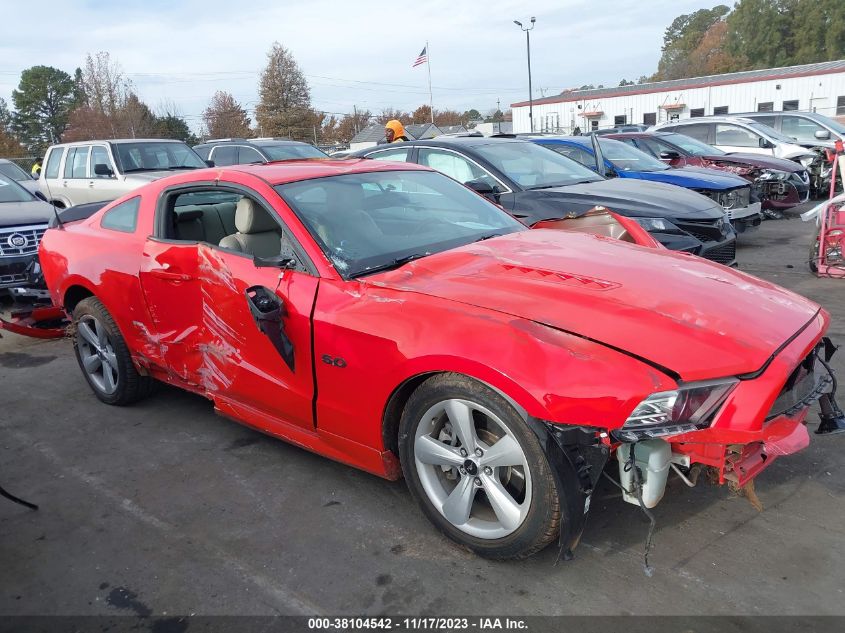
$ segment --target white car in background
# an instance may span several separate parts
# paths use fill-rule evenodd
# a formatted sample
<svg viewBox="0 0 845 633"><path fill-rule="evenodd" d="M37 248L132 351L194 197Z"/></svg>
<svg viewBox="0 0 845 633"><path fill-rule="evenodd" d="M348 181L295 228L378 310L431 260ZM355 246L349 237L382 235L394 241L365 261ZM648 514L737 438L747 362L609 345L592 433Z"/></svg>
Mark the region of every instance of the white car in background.
<svg viewBox="0 0 845 633"><path fill-rule="evenodd" d="M654 131L673 132L685 135L708 144L728 153L751 153L767 155L799 162L806 167L814 160L815 154L797 143L791 138L766 125L757 122L751 119L727 116L713 116L686 119L659 124L650 129Z"/></svg>
<svg viewBox="0 0 845 633"><path fill-rule="evenodd" d="M190 147L182 141L158 139L127 139L123 140L99 140L52 145L47 151L39 179L39 187L48 200L63 208L81 204L113 200L134 189L154 180L170 175L179 170L204 168L209 165Z"/></svg>

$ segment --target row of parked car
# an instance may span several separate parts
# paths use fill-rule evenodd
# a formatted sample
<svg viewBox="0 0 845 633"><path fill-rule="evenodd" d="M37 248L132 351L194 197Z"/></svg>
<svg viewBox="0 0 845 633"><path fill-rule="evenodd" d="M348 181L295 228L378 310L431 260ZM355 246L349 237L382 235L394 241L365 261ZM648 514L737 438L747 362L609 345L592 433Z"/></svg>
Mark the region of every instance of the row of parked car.
<svg viewBox="0 0 845 633"><path fill-rule="evenodd" d="M441 171L498 203L529 226L581 215L600 206L633 220L665 248L692 253L728 265L735 265L736 235L758 226L765 214L774 214L807 200L813 189L812 165L818 156L775 130L749 118L712 117L673 122L656 131L617 132L589 137L534 135L488 138L473 136L446 137L380 146L346 154L350 157L419 163ZM0 161L0 202L16 206L16 213L4 213L0 230L0 292L42 296L33 259L49 219L57 209L112 200L148 182L182 170L296 159L325 158L326 154L309 144L278 138L212 140L191 148L181 141L132 139L93 141L54 145L47 150L38 182L11 161ZM776 113L774 123L788 127L787 117ZM814 139L821 143L823 134L815 132Z"/></svg>

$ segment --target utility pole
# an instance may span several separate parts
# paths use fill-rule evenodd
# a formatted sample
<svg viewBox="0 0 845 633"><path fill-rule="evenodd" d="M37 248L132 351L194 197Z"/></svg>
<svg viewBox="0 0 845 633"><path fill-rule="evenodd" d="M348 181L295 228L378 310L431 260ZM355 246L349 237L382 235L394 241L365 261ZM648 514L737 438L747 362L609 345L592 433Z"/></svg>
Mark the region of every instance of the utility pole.
<svg viewBox="0 0 845 633"><path fill-rule="evenodd" d="M357 109L356 105L353 105L353 128L355 132L356 136L359 132L358 126Z"/></svg>
<svg viewBox="0 0 845 633"><path fill-rule="evenodd" d="M514 23L521 28L520 29L526 33L527 58L528 70L529 96L529 115L530 131L534 133L533 118L533 98L532 85L531 68L530 45L530 32L534 27L536 18L531 16L530 20L531 26L527 28L523 26L521 22L514 20Z"/></svg>

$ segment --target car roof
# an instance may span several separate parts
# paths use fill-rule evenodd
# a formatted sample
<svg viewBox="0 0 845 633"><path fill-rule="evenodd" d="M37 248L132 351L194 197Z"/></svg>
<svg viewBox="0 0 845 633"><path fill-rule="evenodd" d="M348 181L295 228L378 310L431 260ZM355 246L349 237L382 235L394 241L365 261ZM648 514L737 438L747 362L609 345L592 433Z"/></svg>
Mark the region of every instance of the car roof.
<svg viewBox="0 0 845 633"><path fill-rule="evenodd" d="M185 144L183 141L171 139L128 138L130 139L96 139L81 141L53 144L51 147L67 147L83 145L98 144L118 144L141 143L164 143Z"/></svg>
<svg viewBox="0 0 845 633"><path fill-rule="evenodd" d="M674 134L673 132L669 132L657 130L658 131L648 131L626 132L621 132L611 135L614 139L619 138L630 138L647 137L658 136L656 137L665 136L669 136Z"/></svg>
<svg viewBox="0 0 845 633"><path fill-rule="evenodd" d="M531 142L523 138L501 137L478 137L467 136L463 137L455 137L427 139L404 141L401 143L384 144L365 149L368 151L372 151L376 149L391 149L396 148L401 145L437 147L455 147L480 146L498 143L526 143Z"/></svg>
<svg viewBox="0 0 845 633"><path fill-rule="evenodd" d="M258 138L254 139L238 138L229 138L225 139L210 139L193 147L225 145L227 144L240 145L254 145L259 147L263 146L294 145L312 145L309 143L302 142L287 138Z"/></svg>
<svg viewBox="0 0 845 633"><path fill-rule="evenodd" d="M752 119L741 117L743 116L719 115L714 116L700 117L694 117L660 124L660 127L670 126L685 125L697 123L726 122L752 124L757 122Z"/></svg>
<svg viewBox="0 0 845 633"><path fill-rule="evenodd" d="M223 169L239 171L260 177L273 185L278 185L297 181L359 173L381 172L388 171L436 171L427 167L411 163L391 161L381 161L364 158L355 158L333 159L314 159L288 160L263 164L237 165L228 166ZM220 168L212 168L216 174L220 172Z"/></svg>

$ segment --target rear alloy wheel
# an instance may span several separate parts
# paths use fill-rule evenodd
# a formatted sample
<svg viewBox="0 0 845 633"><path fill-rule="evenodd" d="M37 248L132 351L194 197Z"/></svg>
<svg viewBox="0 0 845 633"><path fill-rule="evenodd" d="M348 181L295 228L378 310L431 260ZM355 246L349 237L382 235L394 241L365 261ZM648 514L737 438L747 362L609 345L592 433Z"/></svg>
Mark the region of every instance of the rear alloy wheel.
<svg viewBox="0 0 845 633"><path fill-rule="evenodd" d="M554 479L538 440L508 401L490 388L469 378L454 374L442 374L429 379L418 388L409 401L402 419L400 434L401 463L409 488L427 516L450 538L482 555L494 558L525 557L541 549L557 535L560 519L559 503Z"/></svg>
<svg viewBox="0 0 845 633"><path fill-rule="evenodd" d="M73 311L73 343L79 365L89 385L100 400L108 404L119 405L129 404L147 396L151 392L153 380L138 373L133 363L124 339L111 316L99 300L94 297L88 297L79 303Z"/></svg>

